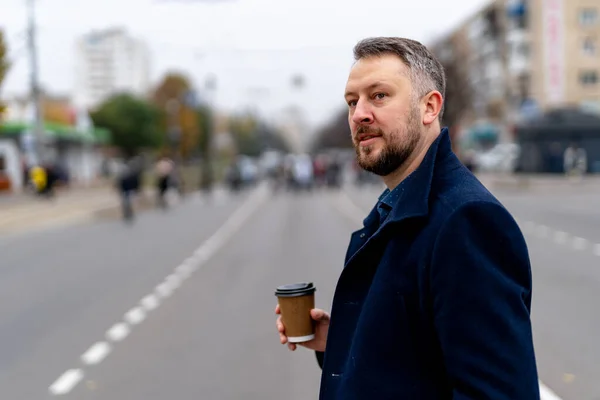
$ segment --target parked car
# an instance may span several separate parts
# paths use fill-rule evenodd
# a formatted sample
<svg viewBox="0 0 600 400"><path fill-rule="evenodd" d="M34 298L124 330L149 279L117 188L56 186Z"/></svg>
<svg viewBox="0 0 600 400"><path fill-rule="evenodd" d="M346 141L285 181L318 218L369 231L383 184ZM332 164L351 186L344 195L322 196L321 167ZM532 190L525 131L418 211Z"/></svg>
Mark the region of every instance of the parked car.
<svg viewBox="0 0 600 400"><path fill-rule="evenodd" d="M495 146L491 149L485 152L479 153L475 156L475 164L477 171L484 172L497 172L510 173L515 171L520 152L520 145L513 143L502 143Z"/></svg>

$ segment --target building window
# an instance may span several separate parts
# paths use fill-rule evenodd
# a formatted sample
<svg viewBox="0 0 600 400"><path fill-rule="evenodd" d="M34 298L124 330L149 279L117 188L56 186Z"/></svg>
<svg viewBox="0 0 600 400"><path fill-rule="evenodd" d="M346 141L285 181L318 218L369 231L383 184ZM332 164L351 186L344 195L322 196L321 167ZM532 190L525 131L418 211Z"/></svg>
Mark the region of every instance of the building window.
<svg viewBox="0 0 600 400"><path fill-rule="evenodd" d="M529 98L529 93L531 85L531 78L529 74L526 73L521 75L518 78L518 83L519 95L521 99L521 101L523 101L528 98Z"/></svg>
<svg viewBox="0 0 600 400"><path fill-rule="evenodd" d="M527 58L530 54L530 48L528 43L519 43L517 46L517 53L519 56Z"/></svg>
<svg viewBox="0 0 600 400"><path fill-rule="evenodd" d="M582 50L584 54L590 56L594 56L596 53L596 41L594 38L588 37L583 40L582 46Z"/></svg>
<svg viewBox="0 0 600 400"><path fill-rule="evenodd" d="M579 79L581 84L585 86L589 86L597 84L598 80L598 75L597 71L593 71L587 70L589 71L582 71L580 74Z"/></svg>
<svg viewBox="0 0 600 400"><path fill-rule="evenodd" d="M598 21L598 10L593 8L583 8L585 9L581 9L579 15L579 19L580 25L585 26L591 26L595 25Z"/></svg>

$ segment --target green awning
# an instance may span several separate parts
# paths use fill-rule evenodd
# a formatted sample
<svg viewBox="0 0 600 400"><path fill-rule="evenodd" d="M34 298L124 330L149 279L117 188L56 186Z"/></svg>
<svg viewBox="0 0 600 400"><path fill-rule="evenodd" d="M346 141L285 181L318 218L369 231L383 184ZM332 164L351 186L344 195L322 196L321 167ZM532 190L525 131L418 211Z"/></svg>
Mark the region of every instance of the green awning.
<svg viewBox="0 0 600 400"><path fill-rule="evenodd" d="M110 131L103 128L93 128L87 131L82 131L71 126L60 124L47 122L44 124L45 134L52 139L67 140L84 143L101 144L106 144L110 142ZM0 136L19 136L26 131L31 130L32 126L31 124L23 122L6 122L1 124L0 125Z"/></svg>
<svg viewBox="0 0 600 400"><path fill-rule="evenodd" d="M494 141L498 139L500 135L500 127L494 124L490 123L480 123L473 126L468 132L470 139L474 141Z"/></svg>

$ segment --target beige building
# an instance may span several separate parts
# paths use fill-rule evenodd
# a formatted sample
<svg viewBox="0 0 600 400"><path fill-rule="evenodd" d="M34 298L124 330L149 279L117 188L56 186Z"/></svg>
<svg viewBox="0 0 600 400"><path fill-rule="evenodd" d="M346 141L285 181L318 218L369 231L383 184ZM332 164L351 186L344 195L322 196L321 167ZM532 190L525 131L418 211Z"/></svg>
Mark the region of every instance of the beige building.
<svg viewBox="0 0 600 400"><path fill-rule="evenodd" d="M528 54L527 72L529 77L529 88L532 98L544 109L565 105L591 108L600 111L600 0L530 0L531 11L526 12L528 23L523 35Z"/></svg>
<svg viewBox="0 0 600 400"><path fill-rule="evenodd" d="M541 110L563 106L573 106L600 111L600 0L495 0L467 20L435 45L448 48L448 53L457 52L469 78L472 95L472 107L465 110L466 118L474 120L499 118L509 124Z"/></svg>

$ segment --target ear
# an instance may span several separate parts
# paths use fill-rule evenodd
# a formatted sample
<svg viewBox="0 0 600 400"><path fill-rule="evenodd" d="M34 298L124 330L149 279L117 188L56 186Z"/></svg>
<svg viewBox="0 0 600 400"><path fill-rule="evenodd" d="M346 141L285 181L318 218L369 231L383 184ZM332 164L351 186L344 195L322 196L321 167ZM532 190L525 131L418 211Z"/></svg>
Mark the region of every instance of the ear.
<svg viewBox="0 0 600 400"><path fill-rule="evenodd" d="M423 125L429 125L437 120L440 113L442 109L443 103L443 98L440 92L436 91L432 91L423 97L423 103L425 107L425 111L423 115Z"/></svg>

